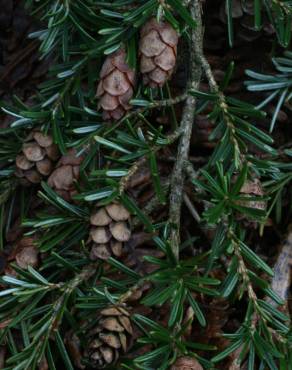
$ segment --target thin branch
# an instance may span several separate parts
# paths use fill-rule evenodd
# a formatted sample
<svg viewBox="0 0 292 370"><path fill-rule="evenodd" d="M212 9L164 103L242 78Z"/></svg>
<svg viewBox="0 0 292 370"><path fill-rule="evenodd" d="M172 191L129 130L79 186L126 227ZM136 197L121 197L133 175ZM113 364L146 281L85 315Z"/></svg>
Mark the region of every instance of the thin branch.
<svg viewBox="0 0 292 370"><path fill-rule="evenodd" d="M76 288L85 281L95 274L97 268L97 264L89 264L84 267L74 278L67 283L64 284L64 289L63 293L57 300L54 305L54 311L51 322L51 325L48 330L51 332L52 330L56 331L58 327L60 322L61 317L60 316L60 311L62 308L68 297L74 290Z"/></svg>
<svg viewBox="0 0 292 370"><path fill-rule="evenodd" d="M259 306L257 300L257 296L255 292L253 287L252 282L248 274L248 269L245 262L243 257L241 251L237 236L235 234L233 228L229 226L227 230L227 236L231 243L233 247L234 254L237 258L238 260L238 272L242 279L243 284L247 287L247 293L249 300L253 303L255 310L259 310Z"/></svg>
<svg viewBox="0 0 292 370"><path fill-rule="evenodd" d="M126 189L128 184L131 179L139 169L147 160L149 155L145 155L137 160L129 169L127 175L121 178L119 186L119 194L121 195ZM155 153L167 145L169 145L173 143L178 139L182 132L182 128L180 127L170 134L166 136L167 144L159 145L155 145L151 148L151 152L154 154Z"/></svg>
<svg viewBox="0 0 292 370"><path fill-rule="evenodd" d="M199 53L198 58L209 84L210 90L218 96L219 100L219 104L225 123L229 130L230 134L230 139L234 146L235 151L239 154L239 162L240 160L239 167L243 161L243 156L240 150L238 141L235 134L236 131L233 120L228 111L228 105L226 101L226 97L222 91L220 91L219 87L216 81L209 63L203 53Z"/></svg>
<svg viewBox="0 0 292 370"><path fill-rule="evenodd" d="M166 99L162 100L154 101L150 103L146 106L139 108L130 112L122 118L114 125L107 131L103 135L104 137L108 136L111 132L115 131L117 127L118 127L125 121L132 118L136 117L140 114L151 109L161 108L165 107L172 106L175 104L178 104L182 102L187 99L188 95L188 92L186 92L181 95L174 98Z"/></svg>
<svg viewBox="0 0 292 370"><path fill-rule="evenodd" d="M143 156L132 165L129 169L127 175L121 178L119 185L119 194L122 195L126 189L131 179L146 161L147 160L147 156Z"/></svg>
<svg viewBox="0 0 292 370"><path fill-rule="evenodd" d="M209 63L204 55L202 53L198 55L198 58L200 62L205 74L209 84L211 91L217 94L219 94L220 93L219 88L216 81L212 71ZM224 96L223 97L224 99Z"/></svg>
<svg viewBox="0 0 292 370"><path fill-rule="evenodd" d="M190 178L192 181L192 179L196 179L198 177L198 173L194 168L192 163L188 160L184 162L184 168L187 174Z"/></svg>
<svg viewBox="0 0 292 370"><path fill-rule="evenodd" d="M32 362L39 363L43 355L43 351L48 341L55 332L57 332L59 326L62 321L64 310L64 306L66 306L69 297L75 288L95 274L98 264L89 264L82 269L80 273L67 283L53 284L52 289L58 288L62 293L56 300L54 303L52 303L51 315L48 319L46 328L43 331L41 337L39 333L33 338L31 343L22 350L22 354L27 353L28 357L22 362L26 366L25 369L31 368ZM33 349L32 355L31 353L31 349Z"/></svg>
<svg viewBox="0 0 292 370"><path fill-rule="evenodd" d="M205 157L201 156L189 156L189 162L190 162L197 165L202 165L207 163L208 161L209 160ZM176 161L176 157L175 156L167 155L160 155L159 158L160 161L172 163Z"/></svg>
<svg viewBox="0 0 292 370"><path fill-rule="evenodd" d="M185 193L183 196L184 202L188 208L191 214L198 224L199 223L201 222L201 218L199 214L195 208L188 195Z"/></svg>
<svg viewBox="0 0 292 370"><path fill-rule="evenodd" d="M177 259L179 258L180 232L180 227L181 209L183 198L183 190L185 174L184 171L184 162L188 159L192 129L194 121L195 113L196 99L190 95L186 101L184 108L180 125L182 134L178 148L177 157L172 174L170 199L169 218L170 223L174 226L171 232L170 241L173 252ZM189 47L190 53L190 77L188 89L197 89L201 79L201 69L197 60L197 56L203 53L202 48L202 43L203 31L201 15L201 5L199 0L196 0L190 4L190 11L192 16L196 21L197 27L191 31L191 38Z"/></svg>
<svg viewBox="0 0 292 370"><path fill-rule="evenodd" d="M157 196L155 196L151 199L149 200L145 206L144 208L143 206L143 213L148 216L149 215L160 206L161 206L161 202ZM168 193L170 185L170 180L168 179L162 184L163 188L164 193ZM141 224L142 223L140 219L137 217L135 217L131 225L134 228Z"/></svg>

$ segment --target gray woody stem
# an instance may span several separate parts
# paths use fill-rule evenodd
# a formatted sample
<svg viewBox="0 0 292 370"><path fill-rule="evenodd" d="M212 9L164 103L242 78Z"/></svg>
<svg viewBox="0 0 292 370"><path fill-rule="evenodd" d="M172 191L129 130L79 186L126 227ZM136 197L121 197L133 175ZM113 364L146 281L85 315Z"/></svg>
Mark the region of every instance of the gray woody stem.
<svg viewBox="0 0 292 370"><path fill-rule="evenodd" d="M189 96L186 101L183 111L180 126L182 134L179 142L176 160L171 179L170 205L169 212L169 220L173 227L171 233L170 240L172 250L178 261L179 257L180 235L180 229L181 209L183 198L183 191L185 175L184 170L184 164L189 155L190 142L195 113L196 101L195 97ZM190 73L188 89L198 89L201 77L201 67L199 61L199 56L203 54L202 47L203 29L201 15L201 6L199 0L194 0L189 6L192 17L196 20L197 26L196 28L191 30L191 38L189 47L190 55Z"/></svg>

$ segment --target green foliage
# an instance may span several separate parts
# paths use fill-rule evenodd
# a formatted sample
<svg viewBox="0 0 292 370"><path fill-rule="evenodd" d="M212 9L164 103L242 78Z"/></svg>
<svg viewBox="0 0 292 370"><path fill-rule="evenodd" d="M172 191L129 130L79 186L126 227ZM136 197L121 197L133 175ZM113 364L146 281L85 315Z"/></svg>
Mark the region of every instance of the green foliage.
<svg viewBox="0 0 292 370"><path fill-rule="evenodd" d="M155 271L146 278L154 284L154 289L147 295L143 298L142 303L147 306L162 305L168 301L171 306L170 314L168 323L169 327L178 326L183 321L183 308L186 302L191 306L197 319L202 326L207 325L202 311L191 293L195 292L213 296L217 295L216 291L211 287L221 284L219 280L199 275L199 269L201 265L203 266L202 256L178 263L175 258L168 242L156 237L155 241L159 248L165 252L167 257L166 261L162 261L154 257L146 256L145 260L154 264L158 267Z"/></svg>
<svg viewBox="0 0 292 370"><path fill-rule="evenodd" d="M42 254L41 270L23 270L13 264L17 277L5 275L1 279L0 305L1 343L8 345L9 353L6 370L35 370L45 354L50 370L62 366L66 369L75 369L63 339L71 328L81 339L81 348L85 346L83 324L87 319L96 324L96 312L107 306L122 304L130 294L147 285L147 291L137 304L156 310L163 306L169 307L169 314L163 324L140 314L133 315L133 321L143 332L132 351L151 345L151 350L131 360L122 357L121 369L167 369L179 356L186 354L195 357L207 369L211 369L237 349L240 364L247 360L248 370L259 369L290 370L292 337L289 319L276 307L284 302L271 288L269 280L273 275L273 270L248 241L244 228L245 220L259 225L261 233L269 217L275 213L276 223L282 220L282 201L292 180L292 164L281 159L291 157L291 148L275 150L272 136L257 128L256 123L266 116L262 109L274 99L278 99L270 129L272 133L279 110L291 97L291 52L286 51L283 57L273 59L277 74L269 75L246 71L251 80L246 82L248 90L270 93L258 107L225 94L230 83L235 65L231 63L219 87L211 79L209 92L190 89L176 100L172 98L168 86L156 91L138 85L132 104L134 109L115 124L105 123L96 108L95 90L101 65L105 56L125 44L130 65L137 68L138 40L140 27L151 17L164 18L179 32L185 42L190 42L190 32L199 24L179 0L106 1L84 0L51 0L39 1L27 0L26 5L45 27L29 36L40 41L41 58L51 57L53 62L46 81L41 84L32 106L25 104L15 97L11 104L1 103L1 110L15 118L8 128L0 129L0 250L4 248L5 236L11 225L12 215L16 206L20 208L20 221L27 235L37 235L36 245ZM198 100L197 114L204 114L215 128L209 139L217 143L207 163L190 180L190 186L196 202L203 206L201 226L217 227L211 245L203 238L185 236L180 252L191 249L192 256L177 260L171 248L171 232L175 226L164 219L154 222L145 206L141 206L127 185L141 164L149 167L158 207L168 204L168 184L159 172L160 151L172 147L183 133L177 123L174 105L185 100L188 95ZM63 155L71 147L86 156L80 168L80 180L72 202L67 202L44 182L37 191L43 206L32 215L28 213L32 189L24 189L14 177L14 162L24 138L34 126L50 132ZM115 200L121 202L130 212L134 221L150 235L156 251L161 252L162 258L146 255L143 262L154 267L151 271L131 268L121 261L113 258L92 264L89 257L88 239L91 211L95 205L106 205ZM245 311L237 332L224 335L231 343L221 353L216 347L188 339L186 333L192 324L206 329L208 323L201 297L212 300L224 299L241 304ZM278 42L287 48L291 35L291 1L254 0L255 30L262 27L262 14L266 14L276 29ZM241 190L245 182L256 177L261 180L265 196L242 195ZM171 114L170 130L153 124L151 116L155 110ZM232 0L226 0L229 41L233 45ZM194 316L189 322L184 320L187 306L192 309ZM264 202L268 206L261 209L252 206L252 202ZM263 154L260 158L249 149L256 146ZM223 275L215 277L219 269Z"/></svg>
<svg viewBox="0 0 292 370"><path fill-rule="evenodd" d="M283 57L277 57L272 59L277 74L262 74L249 70L246 71L246 73L250 78L254 79L246 81L246 85L248 90L257 92L258 91L267 91L268 95L258 106L258 108L262 108L272 101L277 100L276 107L274 111L270 127L270 132L272 132L274 127L280 110L285 103L289 103L291 99L292 94L291 90L292 80L292 53L289 51L285 51Z"/></svg>
<svg viewBox="0 0 292 370"><path fill-rule="evenodd" d="M194 184L206 192L210 194L214 206L205 212L205 217L208 223L212 224L216 223L220 220L223 220L229 218L236 218L236 214L239 212L244 215L248 216L260 221L265 214L264 210L253 207L251 202L263 202L268 199L264 198L266 197L245 195L240 193L240 191L247 179L248 168L246 164L236 179L235 175L231 176L230 173L224 173L222 164L217 164L216 168L217 170L217 174L216 178L212 178L208 172L202 169L202 174L207 181L206 184L199 180L195 179L193 180Z"/></svg>
<svg viewBox="0 0 292 370"><path fill-rule="evenodd" d="M220 143L213 152L209 162L212 167L218 160L227 163L234 160L235 170L241 167L248 149L248 144L253 144L261 150L275 156L276 151L270 146L273 142L272 138L258 128L253 124L254 120L265 117L265 113L261 111L251 104L236 99L231 97L225 97L221 91L216 92L204 93L197 91L191 91L191 94L201 99L205 107L210 102L212 105L212 111L208 114L208 118L214 123L215 128L209 138L209 140L220 139ZM227 85L232 74L227 71L225 79ZM224 88L225 82L222 86Z"/></svg>
<svg viewBox="0 0 292 370"><path fill-rule="evenodd" d="M144 316L136 314L134 317L134 322L145 332L146 336L140 339L139 342L144 345L149 343L154 344L158 347L154 350L138 357L134 360L134 364L139 369L145 369L156 368L160 370L164 370L168 368L170 364L174 362L179 352L186 353L198 358L201 363L208 367L212 366L211 362L194 355L192 351L193 349L200 350L213 350L214 348L208 345L203 345L199 343L189 342L182 340L182 335L186 327L184 327L180 330L170 331L166 329L152 320Z"/></svg>

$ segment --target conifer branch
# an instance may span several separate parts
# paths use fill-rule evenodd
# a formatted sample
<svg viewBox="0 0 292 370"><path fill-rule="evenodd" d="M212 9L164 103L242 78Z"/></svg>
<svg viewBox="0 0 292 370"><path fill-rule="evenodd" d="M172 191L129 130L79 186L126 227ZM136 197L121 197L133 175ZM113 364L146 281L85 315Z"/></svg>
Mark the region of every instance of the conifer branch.
<svg viewBox="0 0 292 370"><path fill-rule="evenodd" d="M39 90L31 102L26 93L1 105L4 112L13 116L13 123L4 121L1 128L0 237L0 267L6 276L1 277L0 346L8 347L5 363L0 359L0 368L26 370L53 368L179 368L185 355L190 368L214 368L220 360L228 370L288 367L291 362L291 321L287 314L287 292L291 281L292 237L289 231L273 269L269 252L264 259L266 233L257 236L254 228L260 228L268 218L275 224L291 216L285 191L292 180L291 145L285 138L280 143L257 126L257 122L273 111L270 133L278 116L283 122L288 120L288 104L291 97L291 53L287 51L273 59L275 73L264 74L253 72L254 64L250 62L249 80L244 82L248 91L256 91L261 102L255 105L243 100L243 90L238 91L238 74L233 79L234 61L225 69L222 62L234 58L235 52L221 49L223 44L246 46L250 43L250 54L256 42L243 41L247 16L254 18L255 29L247 32L254 38L261 28L261 39L270 25L279 44L288 47L291 37L291 7L280 0L255 1L251 8L244 6L244 0L210 3L202 0L83 1L47 0L42 5L33 0L24 0L28 8L45 22L43 29L32 33L30 38L39 38L11 57L5 52L4 76L23 75L17 70L28 58L28 71L38 65L34 53L38 44L42 60L50 54L50 73L42 75ZM211 21L218 16L227 25L228 41L221 30L215 41ZM195 343L193 333L199 326L210 342ZM29 242L22 235L10 236L18 228L27 227ZM167 113L167 125L158 126L163 112ZM18 22L11 17L14 7L8 11L9 23L14 26ZM226 304L217 316L217 307L223 300ZM211 360L209 351L219 348ZM214 143L206 146L207 135ZM143 330L129 330L132 324ZM232 314L240 304L240 313ZM191 134L198 134L193 144ZM258 154L255 147L268 154ZM201 83L201 75L209 85Z"/></svg>
<svg viewBox="0 0 292 370"><path fill-rule="evenodd" d="M154 196L143 208L143 210L144 214L148 216L153 212L159 208L160 205L161 207L161 203L157 196ZM162 183L165 193L168 193L170 185L170 179L166 179L166 181ZM137 217L136 216L132 222L132 227L135 228L141 224L141 220Z"/></svg>
<svg viewBox="0 0 292 370"><path fill-rule="evenodd" d="M201 65L209 84L210 90L218 96L219 100L219 105L226 124L229 129L231 142L233 143L235 151L239 154L239 162L240 160L239 166L241 167L243 159L243 156L240 150L238 141L235 134L236 130L234 123L231 117L228 113L228 103L226 102L226 98L224 94L220 89L216 81L209 63L202 52L198 57Z"/></svg>
<svg viewBox="0 0 292 370"><path fill-rule="evenodd" d="M149 111L153 109L155 109L173 106L173 105L178 104L186 100L189 95L188 92L186 92L174 98L159 100L147 103L146 105L140 108L134 110L130 112L123 117L107 131L106 130L106 135L116 130L122 123L135 117L138 117L140 113L141 114Z"/></svg>
<svg viewBox="0 0 292 370"><path fill-rule="evenodd" d="M128 173L127 175L120 180L119 191L120 196L126 189L128 184L131 179L141 167L147 161L148 157L147 154L139 159L129 168ZM180 136L182 132L182 127L179 127L172 133L166 136L166 141L168 146L169 145L175 142ZM155 145L151 148L151 152L154 153L158 152L162 147L162 145Z"/></svg>
<svg viewBox="0 0 292 370"><path fill-rule="evenodd" d="M191 135L194 121L195 113L196 99L190 95L187 99L184 107L180 126L182 134L178 147L177 158L174 167L171 180L171 186L169 214L169 221L173 228L171 231L170 239L172 251L177 259L179 259L180 231L180 223L182 200L183 200L184 172L184 162L188 159ZM191 31L191 36L189 48L190 52L190 75L188 85L188 89L197 89L201 79L201 69L198 63L198 56L203 54L202 45L203 32L201 14L201 3L197 0L192 4L190 6L190 11L192 18L196 20L197 27Z"/></svg>
<svg viewBox="0 0 292 370"><path fill-rule="evenodd" d="M290 285L291 279L292 255L292 235L291 226L287 228L290 230L282 246L273 269L274 273L271 283L271 287L275 294L277 294L284 302L283 306L285 311L288 311L287 304L287 296ZM232 354L232 362L227 370L240 370L241 367L239 359L241 354L243 350L243 346L241 346ZM261 316L254 314L251 321L253 327L255 327ZM274 307L278 306L274 300L269 297L266 297L266 302ZM273 331L271 332L276 336L278 340L283 341L283 338ZM239 256L242 266L242 259L239 254ZM254 296L254 293L251 294Z"/></svg>

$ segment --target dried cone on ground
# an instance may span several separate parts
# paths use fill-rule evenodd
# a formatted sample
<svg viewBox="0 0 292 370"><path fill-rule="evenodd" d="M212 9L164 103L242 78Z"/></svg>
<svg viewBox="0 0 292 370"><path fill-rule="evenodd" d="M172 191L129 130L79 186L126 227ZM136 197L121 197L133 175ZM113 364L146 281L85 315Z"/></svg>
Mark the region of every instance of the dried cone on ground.
<svg viewBox="0 0 292 370"><path fill-rule="evenodd" d="M103 118L106 120L117 120L123 117L126 111L132 107L129 102L133 95L135 79L135 74L134 70L130 68L126 62L126 51L122 48L107 57L102 67L100 74L100 81L97 90L97 96L99 99L99 105L103 110Z"/></svg>
<svg viewBox="0 0 292 370"><path fill-rule="evenodd" d="M266 32L269 34L274 33L274 30L269 21L267 17L263 13L263 21L262 19L263 26L261 31L255 29L254 19L255 15L254 6L254 0L233 0L231 3L231 14L236 31L235 33L238 38L244 41L251 42L258 38L262 35L262 31ZM226 4L222 1L219 15L220 18L223 23L228 23L227 17Z"/></svg>
<svg viewBox="0 0 292 370"><path fill-rule="evenodd" d="M255 179L251 180L246 180L240 190L240 194L245 196L248 197L248 196L253 197L261 197L265 194L264 193L261 183L258 179ZM266 202L262 200L253 200L249 201L241 201L239 202L242 206L255 209L261 210L265 210L266 206Z"/></svg>
<svg viewBox="0 0 292 370"><path fill-rule="evenodd" d="M192 357L184 356L185 357L180 357L172 366L170 370L203 370L203 368L200 364L196 359Z"/></svg>
<svg viewBox="0 0 292 370"><path fill-rule="evenodd" d="M85 369L85 365L83 363L81 347L81 343L80 339L77 335L73 330L69 330L65 335L64 342L66 346L70 355L70 357L75 366L79 369Z"/></svg>
<svg viewBox="0 0 292 370"><path fill-rule="evenodd" d="M265 211L267 204L265 200L261 200L253 199L249 200L248 198L263 197L264 193L260 180L256 178L251 180L247 179L244 183L240 190L239 195L245 198L244 200L237 200L236 203L239 206L256 210L260 210ZM242 221L245 225L247 227L257 228L259 223L255 217L238 212L236 216L238 221ZM266 225L270 222L267 220Z"/></svg>
<svg viewBox="0 0 292 370"><path fill-rule="evenodd" d="M149 85L151 88L162 87L172 74L176 63L178 35L175 29L167 22L158 22L155 18L151 18L141 29L141 36L139 48L140 52L140 69L143 76L143 81L145 85Z"/></svg>
<svg viewBox="0 0 292 370"><path fill-rule="evenodd" d="M39 131L33 131L25 140L24 144L23 142L21 153L17 155L16 160L16 176L26 179L26 182L35 184L41 182L43 178L49 177L54 168L54 162L58 161L59 155L59 151L57 146L53 143L53 139L50 135L46 135Z"/></svg>
<svg viewBox="0 0 292 370"><path fill-rule="evenodd" d="M130 316L127 310L121 307L110 307L100 311L100 318L96 327L89 332L88 337L89 337L84 356L91 369L101 369L116 363L121 353L126 353L131 345L132 340L133 330L130 319Z"/></svg>
<svg viewBox="0 0 292 370"><path fill-rule="evenodd" d="M90 234L93 244L90 254L92 260L101 259L105 260L112 256L119 257L123 254L123 244L129 240L131 236L131 232L129 225L130 214L126 208L119 203L112 203L110 204L96 209L91 216L90 221L92 227Z"/></svg>
<svg viewBox="0 0 292 370"><path fill-rule="evenodd" d="M67 154L62 156L57 164L55 169L50 176L48 180L48 185L54 189L58 194L62 196L65 200L70 201L72 196L75 192L74 181L79 179L80 164L82 163L83 159L83 155L78 155L76 149L69 149Z"/></svg>

